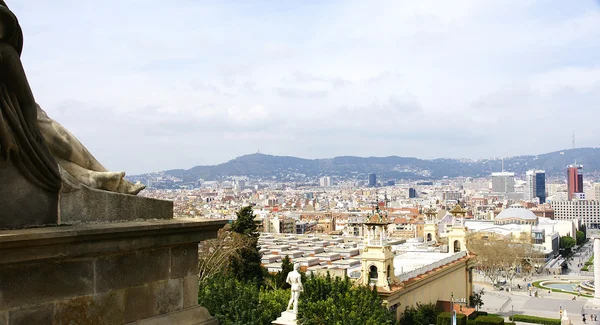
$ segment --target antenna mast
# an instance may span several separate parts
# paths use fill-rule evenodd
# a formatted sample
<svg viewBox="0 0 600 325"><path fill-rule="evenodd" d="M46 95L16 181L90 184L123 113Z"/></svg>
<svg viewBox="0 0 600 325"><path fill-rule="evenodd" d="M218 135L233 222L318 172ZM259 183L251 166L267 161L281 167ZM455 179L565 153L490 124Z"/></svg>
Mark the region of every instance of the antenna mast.
<svg viewBox="0 0 600 325"><path fill-rule="evenodd" d="M572 139L572 149L575 149L575 133L573 130Z"/></svg>

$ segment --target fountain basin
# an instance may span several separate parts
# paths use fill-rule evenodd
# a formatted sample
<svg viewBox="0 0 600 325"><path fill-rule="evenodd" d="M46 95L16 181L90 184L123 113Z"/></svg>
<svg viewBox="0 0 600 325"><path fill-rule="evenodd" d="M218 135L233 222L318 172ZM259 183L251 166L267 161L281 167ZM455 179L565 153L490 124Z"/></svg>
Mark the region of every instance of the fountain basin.
<svg viewBox="0 0 600 325"><path fill-rule="evenodd" d="M560 291L565 293L589 295L594 296L594 280L578 280L551 280L543 281L539 282L539 286L544 289L551 289L556 291Z"/></svg>

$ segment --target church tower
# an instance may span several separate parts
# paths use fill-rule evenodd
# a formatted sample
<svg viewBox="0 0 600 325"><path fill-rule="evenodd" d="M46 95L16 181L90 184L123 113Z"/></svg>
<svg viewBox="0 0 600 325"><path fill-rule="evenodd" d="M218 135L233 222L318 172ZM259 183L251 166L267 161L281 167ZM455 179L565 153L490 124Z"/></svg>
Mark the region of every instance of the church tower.
<svg viewBox="0 0 600 325"><path fill-rule="evenodd" d="M432 208L425 212L426 217L424 229L424 239L426 243L438 242L438 225L436 215L437 217L437 211Z"/></svg>
<svg viewBox="0 0 600 325"><path fill-rule="evenodd" d="M388 218L377 207L373 214L368 219L364 224L366 228L364 239L364 246L361 258L362 267L361 276L359 282L365 285L375 286L387 290L391 290L391 286L399 282L395 275L394 262L394 255L389 244L387 242L387 228L390 223Z"/></svg>
<svg viewBox="0 0 600 325"><path fill-rule="evenodd" d="M467 251L466 242L467 233L467 229L464 224L464 219L467 211L463 209L457 204L453 209L449 211L453 216L453 223L450 231L448 237L449 252L453 254L459 252L463 251Z"/></svg>

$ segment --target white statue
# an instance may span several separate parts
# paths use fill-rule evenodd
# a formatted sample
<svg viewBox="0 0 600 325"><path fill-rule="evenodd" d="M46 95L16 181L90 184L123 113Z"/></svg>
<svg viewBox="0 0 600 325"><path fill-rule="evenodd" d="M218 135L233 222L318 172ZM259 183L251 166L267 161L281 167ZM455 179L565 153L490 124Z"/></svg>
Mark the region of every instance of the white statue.
<svg viewBox="0 0 600 325"><path fill-rule="evenodd" d="M297 263L295 263L293 271L288 273L286 280L287 283L291 285L291 297L288 304L286 311L290 311L293 303L293 308L292 312L297 315L298 309L298 302L300 294L303 290L303 286L301 280L301 275L298 271L300 265Z"/></svg>
<svg viewBox="0 0 600 325"><path fill-rule="evenodd" d="M571 321L568 316L566 310L564 310L562 316L561 321L561 325L571 325Z"/></svg>

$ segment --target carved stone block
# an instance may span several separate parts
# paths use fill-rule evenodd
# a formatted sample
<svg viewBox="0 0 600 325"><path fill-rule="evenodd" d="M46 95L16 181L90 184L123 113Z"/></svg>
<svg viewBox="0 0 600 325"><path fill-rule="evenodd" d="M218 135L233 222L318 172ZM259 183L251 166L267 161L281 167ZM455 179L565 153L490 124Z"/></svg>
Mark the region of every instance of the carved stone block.
<svg viewBox="0 0 600 325"><path fill-rule="evenodd" d="M5 167L0 169L0 229L14 229L47 225L56 225L58 222L58 213L59 197L58 193L54 193L48 192L30 183L18 170L13 164L9 161Z"/></svg>

